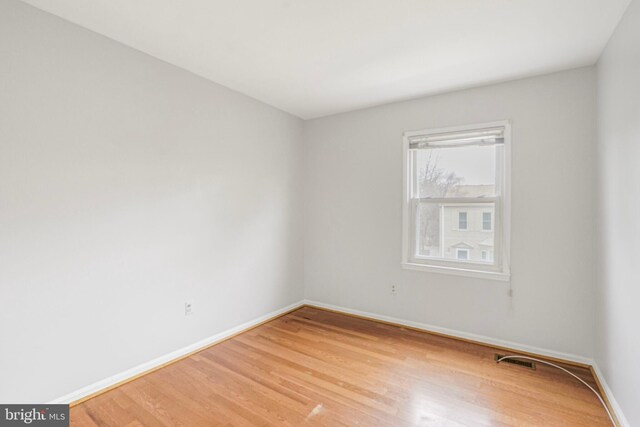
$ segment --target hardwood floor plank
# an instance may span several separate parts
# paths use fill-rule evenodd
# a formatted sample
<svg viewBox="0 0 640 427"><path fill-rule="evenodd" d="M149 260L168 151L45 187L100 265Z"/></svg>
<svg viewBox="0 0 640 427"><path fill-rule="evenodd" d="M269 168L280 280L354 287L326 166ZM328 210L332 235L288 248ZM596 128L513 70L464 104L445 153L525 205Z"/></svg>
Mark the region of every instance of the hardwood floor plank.
<svg viewBox="0 0 640 427"><path fill-rule="evenodd" d="M107 392L71 408L71 425L76 426L252 426L256 425L391 426L429 425L436 426L609 426L610 422L595 396L575 379L556 369L540 364L533 370L506 364L496 364L493 354L505 352L491 347L308 307L304 307ZM596 383L590 371L581 367L562 365L595 387Z"/></svg>

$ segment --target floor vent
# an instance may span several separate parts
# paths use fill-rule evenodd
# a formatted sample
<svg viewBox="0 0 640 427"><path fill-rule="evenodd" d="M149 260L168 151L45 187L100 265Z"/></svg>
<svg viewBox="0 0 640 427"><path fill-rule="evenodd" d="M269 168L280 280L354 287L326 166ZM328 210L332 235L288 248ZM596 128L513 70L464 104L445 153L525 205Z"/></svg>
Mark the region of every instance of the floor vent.
<svg viewBox="0 0 640 427"><path fill-rule="evenodd" d="M508 358L510 359L505 359L500 362L501 363L505 363L512 364L535 370L537 368L536 367L535 363L531 361L512 358ZM507 355L499 354L495 354L495 360L497 361L502 358L506 356Z"/></svg>

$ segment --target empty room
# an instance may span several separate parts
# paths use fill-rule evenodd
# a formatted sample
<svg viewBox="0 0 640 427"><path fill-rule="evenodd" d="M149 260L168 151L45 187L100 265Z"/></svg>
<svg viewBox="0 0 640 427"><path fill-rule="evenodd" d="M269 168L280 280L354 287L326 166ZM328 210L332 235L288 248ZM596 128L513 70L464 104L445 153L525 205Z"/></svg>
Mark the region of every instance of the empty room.
<svg viewBox="0 0 640 427"><path fill-rule="evenodd" d="M0 426L535 426L640 426L640 0L0 0Z"/></svg>

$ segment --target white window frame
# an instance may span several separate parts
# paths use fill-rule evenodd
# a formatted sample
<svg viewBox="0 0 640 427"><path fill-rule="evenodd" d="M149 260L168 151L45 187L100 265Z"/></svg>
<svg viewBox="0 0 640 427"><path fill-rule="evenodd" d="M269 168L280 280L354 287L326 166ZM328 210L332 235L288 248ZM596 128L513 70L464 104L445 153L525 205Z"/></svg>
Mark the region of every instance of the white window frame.
<svg viewBox="0 0 640 427"><path fill-rule="evenodd" d="M507 120L451 127L404 132L403 137L403 207L402 252L401 266L406 269L461 276L506 281L510 281L510 241L511 219L511 123ZM504 169L502 186L503 194L495 200L495 208L492 220L497 252L493 258L495 265L486 268L483 262L464 262L455 260L447 261L426 259L419 262L412 258L411 249L416 237L411 235L414 230L412 225L413 221L411 193L412 167L410 163L410 153L409 146L411 137L452 132L471 131L497 127L504 127Z"/></svg>
<svg viewBox="0 0 640 427"><path fill-rule="evenodd" d="M469 260L470 252L470 250L466 248L456 248L456 259L459 260ZM460 252L465 252L466 254L466 258L463 259L459 257L459 253L462 253Z"/></svg>
<svg viewBox="0 0 640 427"><path fill-rule="evenodd" d="M463 231L468 231L469 229L469 218L468 211L458 211L457 224L458 230ZM465 227L463 228L460 227L460 223L461 223L460 219L460 215L464 213L465 215L465 219L464 224L465 222Z"/></svg>
<svg viewBox="0 0 640 427"><path fill-rule="evenodd" d="M481 231L485 231L489 232L494 230L493 222L494 218L494 216L492 212L488 211L489 212L483 211L481 214ZM485 213L490 215L489 228L484 228L485 220L484 222L484 217Z"/></svg>

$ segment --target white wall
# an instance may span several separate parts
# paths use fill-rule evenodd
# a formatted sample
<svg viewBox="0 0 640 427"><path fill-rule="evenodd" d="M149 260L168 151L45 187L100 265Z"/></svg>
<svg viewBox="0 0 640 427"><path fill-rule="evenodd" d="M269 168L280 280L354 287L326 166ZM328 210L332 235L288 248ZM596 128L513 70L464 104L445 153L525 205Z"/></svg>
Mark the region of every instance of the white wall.
<svg viewBox="0 0 640 427"><path fill-rule="evenodd" d="M640 299L640 187L640 1L633 0L598 63L598 137L599 203L600 208L598 221L601 252L597 256L602 267L599 272L597 315L598 331L596 345L596 361L622 410L631 425L640 425L640 408L639 404L640 388L640 312L637 305Z"/></svg>
<svg viewBox="0 0 640 427"><path fill-rule="evenodd" d="M0 402L44 402L302 299L301 120L14 0L0 1ZM194 300L196 314L185 318L182 304L188 299Z"/></svg>
<svg viewBox="0 0 640 427"><path fill-rule="evenodd" d="M593 337L594 242L595 131L595 69L588 67L565 72L382 106L305 122L305 298L321 302L588 357L592 355ZM513 298L507 295L508 285L502 282L444 275L401 269L402 131L494 121L509 118L513 123L512 188L512 274ZM392 296L390 292L391 283L399 285L398 295Z"/></svg>

